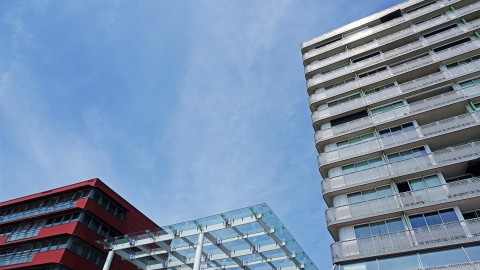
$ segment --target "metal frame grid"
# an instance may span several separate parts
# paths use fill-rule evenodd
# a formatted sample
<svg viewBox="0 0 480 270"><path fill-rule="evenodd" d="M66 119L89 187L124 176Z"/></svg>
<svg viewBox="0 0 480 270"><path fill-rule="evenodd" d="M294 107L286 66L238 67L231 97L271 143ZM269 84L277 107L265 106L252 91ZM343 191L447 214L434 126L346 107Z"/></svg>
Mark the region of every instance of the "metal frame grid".
<svg viewBox="0 0 480 270"><path fill-rule="evenodd" d="M266 203L211 216L173 225L163 226L155 230L149 230L119 237L101 242L110 251L104 269L108 270L114 253L131 262L141 269L173 269L177 270L192 269L200 269L211 270L222 269L237 270L241 269L252 270L301 270L319 270Z"/></svg>

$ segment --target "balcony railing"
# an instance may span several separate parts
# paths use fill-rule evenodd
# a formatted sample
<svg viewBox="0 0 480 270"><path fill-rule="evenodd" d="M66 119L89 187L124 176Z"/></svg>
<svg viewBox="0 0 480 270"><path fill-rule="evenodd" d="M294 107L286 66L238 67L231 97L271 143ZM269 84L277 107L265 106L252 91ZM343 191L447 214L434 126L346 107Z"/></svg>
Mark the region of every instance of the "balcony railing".
<svg viewBox="0 0 480 270"><path fill-rule="evenodd" d="M450 91L440 95L435 96L415 102L387 111L368 116L339 125L330 128L318 130L315 134L315 140L317 144L322 141L330 138L358 131L395 120L421 113L469 99L480 94L480 85L474 85L469 87L461 89L457 91Z"/></svg>
<svg viewBox="0 0 480 270"><path fill-rule="evenodd" d="M473 178L461 180L454 182L421 190L411 191L376 199L347 205L330 208L326 210L327 226L349 221L402 211L415 208L424 207L441 203L478 197L480 194L480 177L473 177Z"/></svg>
<svg viewBox="0 0 480 270"><path fill-rule="evenodd" d="M471 261L473 262L469 262L453 264L437 266L423 268L415 269L411 269L414 270L476 270L480 269L480 261Z"/></svg>
<svg viewBox="0 0 480 270"><path fill-rule="evenodd" d="M434 122L411 129L399 131L388 135L388 136L377 137L374 139L331 151L321 153L318 157L318 162L319 166L330 164L343 160L363 155L413 142L426 139L472 127L480 124L480 111L469 113L449 118Z"/></svg>
<svg viewBox="0 0 480 270"><path fill-rule="evenodd" d="M353 72L374 64L394 58L419 49L433 46L437 43L460 35L464 33L476 30L479 26L480 20L477 19L459 27L445 31L421 40L416 41L383 53L329 73L317 74L313 78L322 77L324 81ZM466 12L470 13L480 9L480 3L478 2L447 15L443 15L434 19L428 21L420 25L414 25L411 27L374 41L345 52L333 56L328 58L313 62L305 67L305 75L327 65L346 59L350 58L358 54L372 49L379 46L417 33L425 29L433 27L451 20L457 20L457 16Z"/></svg>
<svg viewBox="0 0 480 270"><path fill-rule="evenodd" d="M341 261L357 259L401 252L416 251L429 248L442 247L450 245L467 243L480 241L480 219L471 219L463 221L453 222L419 228L392 233L363 238L337 242L331 245L331 250L334 263Z"/></svg>
<svg viewBox="0 0 480 270"><path fill-rule="evenodd" d="M464 144L449 147L424 155L396 162L383 164L379 166L360 171L327 178L322 181L322 189L324 194L334 191L350 187L378 181L389 178L405 175L416 172L437 168L468 161L473 160L480 157L480 141L475 141Z"/></svg>
<svg viewBox="0 0 480 270"><path fill-rule="evenodd" d="M446 5L450 5L461 0L442 0L444 1L439 1L435 4L431 5L408 14L403 14L403 16L376 26L365 30L332 43L325 46L317 49L313 49L303 54L303 61L326 52L338 47L346 45L349 43L362 38L368 36L375 34L388 29L392 27L409 21L413 19L438 9ZM461 16L466 12L468 13L468 9L461 8L456 11L450 13L449 15L457 18ZM321 36L308 41L307 41L302 44L302 47L310 46L320 41L323 36ZM389 35L393 42L394 39L392 35L397 34L396 33ZM385 43L392 42L385 40ZM455 13L460 11L462 13ZM384 37L380 39L384 39Z"/></svg>
<svg viewBox="0 0 480 270"><path fill-rule="evenodd" d="M410 81L388 89L365 96L360 97L331 107L327 107L313 112L312 117L313 122L319 121L343 113L366 106L395 97L423 89L427 87L463 76L473 72L480 71L480 59L442 72L439 72Z"/></svg>
<svg viewBox="0 0 480 270"><path fill-rule="evenodd" d="M480 46L480 41L476 40L472 40L471 42L466 43L435 53L431 51L429 55L410 61L406 63L389 68L385 70L369 76L357 79L341 86L326 90L332 96L347 92L357 88L365 86L388 78L394 76L420 68L433 63L440 62L447 59L467 52L477 50ZM329 76L321 76L312 78L307 81L307 88L311 88L326 81L324 77L330 79L342 75L348 74L348 72L342 70L347 70L351 66L326 74ZM348 71L353 73L353 70ZM344 74L340 73L344 71Z"/></svg>

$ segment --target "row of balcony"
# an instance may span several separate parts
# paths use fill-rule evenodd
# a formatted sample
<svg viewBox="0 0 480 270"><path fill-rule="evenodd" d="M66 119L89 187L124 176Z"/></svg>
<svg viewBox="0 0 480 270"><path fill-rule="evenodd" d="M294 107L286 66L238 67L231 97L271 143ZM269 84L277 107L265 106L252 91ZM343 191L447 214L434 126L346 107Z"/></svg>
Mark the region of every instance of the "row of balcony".
<svg viewBox="0 0 480 270"><path fill-rule="evenodd" d="M356 79L343 85L332 88L324 91L329 92L329 96L335 96L359 88L364 87L370 84L377 82L408 72L430 65L434 63L439 63L450 58L466 53L477 50L480 46L480 41L476 40L472 40L471 42L464 43L457 46L453 47L437 52L430 51L429 55L398 65L392 67L386 66L386 69L377 73L361 78ZM324 83L321 77L316 78L313 78L307 81L307 88L311 89L319 84Z"/></svg>
<svg viewBox="0 0 480 270"><path fill-rule="evenodd" d="M411 209L424 207L437 204L473 198L480 196L480 177L474 177L462 180L420 190L404 192L385 197L357 203L335 207L327 209L326 214L327 225L329 226L350 221L403 211L406 211Z"/></svg>
<svg viewBox="0 0 480 270"><path fill-rule="evenodd" d="M457 2L459 2L462 0L444 0L442 1L438 1L434 4L407 14L403 14L402 16L397 18L378 25L374 27L369 28L357 33L341 39L337 41L317 49L313 49L303 54L303 60L305 61L311 58L319 55L338 47L345 46L350 43L365 37L370 36L407 22L424 15L432 12L446 6L449 6ZM323 39L322 36L318 37L302 43L302 48L313 45Z"/></svg>
<svg viewBox="0 0 480 270"><path fill-rule="evenodd" d="M480 95L480 85L474 85L458 90L450 91L443 94L421 100L395 108L389 111L382 112L364 117L325 129L318 130L315 134L315 142L318 144L323 141L339 136L369 128L396 120L412 116L435 109L461 102Z"/></svg>
<svg viewBox="0 0 480 270"><path fill-rule="evenodd" d="M471 219L463 221L453 222L430 226L413 229L392 233L363 238L337 242L331 245L332 258L334 263L342 261L359 259L378 256L394 253L416 251L438 247L443 247L451 245L464 244L480 241L480 219Z"/></svg>
<svg viewBox="0 0 480 270"><path fill-rule="evenodd" d="M441 83L448 81L453 81L453 80L472 73L480 71L480 60L479 60L465 64L443 71L419 78L418 79L394 86L381 91L366 95L362 93L361 97L330 107L320 108L312 114L312 119L313 123L320 121L324 121L329 118L337 116L353 110L372 105L376 103L384 101L410 93Z"/></svg>
<svg viewBox="0 0 480 270"><path fill-rule="evenodd" d="M473 31L480 27L480 19L467 23L467 24L438 34L434 36L425 39L423 38L414 42L384 53L382 52L378 55L328 73L322 74L318 74L313 77L317 84L321 82L325 82L351 73L358 72L365 68L406 54L423 48L430 48L440 41L449 39L456 36L460 36L465 33ZM480 8L480 2L478 2L479 10Z"/></svg>
<svg viewBox="0 0 480 270"><path fill-rule="evenodd" d="M473 4L437 17L417 25L413 25L405 29L375 40L365 44L346 51L321 60L315 61L305 67L305 74L308 74L325 66L344 60L351 58L361 53L374 49L383 45L397 41L406 37L418 34L425 30L450 21L454 21L466 15L480 10L480 3L478 2ZM478 28L478 21L472 21L461 28L457 28L434 35L424 39L424 43L414 42L384 53L383 60L387 60L400 55L431 45L458 35L461 33L474 30ZM352 70L357 70L366 66L380 61L379 59L375 60L369 60L367 65L364 63L356 67Z"/></svg>
<svg viewBox="0 0 480 270"><path fill-rule="evenodd" d="M322 180L322 189L324 194L343 189L364 184L376 182L382 180L401 176L446 166L470 161L480 157L480 140L449 147L438 150L431 153L395 162L382 164L382 165L360 171L350 173L328 178Z"/></svg>
<svg viewBox="0 0 480 270"><path fill-rule="evenodd" d="M461 130L480 125L480 111L478 111L449 118L434 122L410 129L398 131L384 136L375 135L375 138L367 141L330 151L321 153L318 157L318 162L319 166L322 166L355 157L368 154L418 141Z"/></svg>

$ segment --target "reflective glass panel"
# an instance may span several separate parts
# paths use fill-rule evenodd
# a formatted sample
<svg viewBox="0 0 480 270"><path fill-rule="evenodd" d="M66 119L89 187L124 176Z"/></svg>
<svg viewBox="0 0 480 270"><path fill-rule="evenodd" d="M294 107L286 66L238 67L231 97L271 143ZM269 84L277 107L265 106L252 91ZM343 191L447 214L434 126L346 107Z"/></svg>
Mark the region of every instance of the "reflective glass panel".
<svg viewBox="0 0 480 270"><path fill-rule="evenodd" d="M388 229L389 232L391 233L395 232L404 231L405 229L404 223L403 223L402 219L398 218L398 219L387 220L386 222Z"/></svg>
<svg viewBox="0 0 480 270"><path fill-rule="evenodd" d="M340 270L378 270L377 263L375 260L373 261L371 261L358 263L346 265L342 265L340 268Z"/></svg>
<svg viewBox="0 0 480 270"><path fill-rule="evenodd" d="M409 218L412 228L418 228L427 226L424 218L423 215L412 215L414 216L410 216Z"/></svg>
<svg viewBox="0 0 480 270"><path fill-rule="evenodd" d="M436 212L432 212L434 213L428 213L424 214L426 222L427 222L428 226L430 226L440 224L442 223L442 221L439 214Z"/></svg>
<svg viewBox="0 0 480 270"><path fill-rule="evenodd" d="M464 248L469 257L471 261L480 261L480 246L473 246L471 247L466 247Z"/></svg>
<svg viewBox="0 0 480 270"><path fill-rule="evenodd" d="M368 225L361 225L359 226L355 226L354 229L356 237L357 238L362 238L371 236L370 226Z"/></svg>
<svg viewBox="0 0 480 270"><path fill-rule="evenodd" d="M420 258L423 265L423 267L431 267L445 265L468 262L468 258L462 248L448 250L429 252L431 253L420 254Z"/></svg>
<svg viewBox="0 0 480 270"><path fill-rule="evenodd" d="M459 221L457 216L454 210L452 209L446 209L448 210L443 210L439 211L441 218L443 222L443 223L454 222Z"/></svg>
<svg viewBox="0 0 480 270"><path fill-rule="evenodd" d="M404 256L395 258L379 259L378 262L379 269L384 270L407 270L420 268L420 267L417 255L416 254L414 255Z"/></svg>

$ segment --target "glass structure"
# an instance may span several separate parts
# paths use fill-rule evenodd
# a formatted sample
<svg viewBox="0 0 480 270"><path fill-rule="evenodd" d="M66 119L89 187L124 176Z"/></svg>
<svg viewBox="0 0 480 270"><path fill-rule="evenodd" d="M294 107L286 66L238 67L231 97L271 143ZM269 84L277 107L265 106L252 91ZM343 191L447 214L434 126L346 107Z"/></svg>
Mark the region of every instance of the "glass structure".
<svg viewBox="0 0 480 270"><path fill-rule="evenodd" d="M155 230L148 230L133 234L121 236L101 242L110 250L104 269L109 269L109 262L113 257L114 253L131 262L141 269L233 269L269 270L276 269L296 269L319 270L266 203L257 205L190 221L161 227Z"/></svg>

